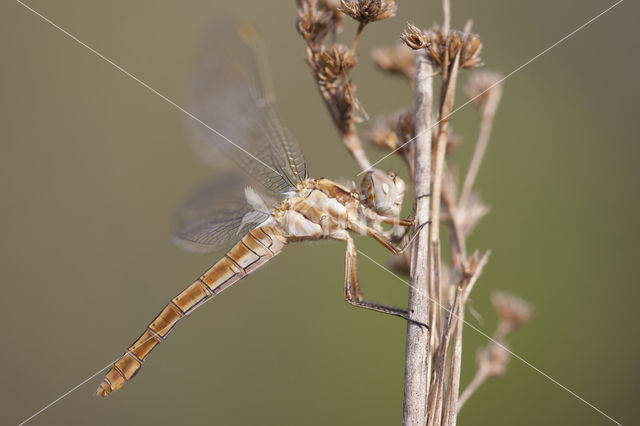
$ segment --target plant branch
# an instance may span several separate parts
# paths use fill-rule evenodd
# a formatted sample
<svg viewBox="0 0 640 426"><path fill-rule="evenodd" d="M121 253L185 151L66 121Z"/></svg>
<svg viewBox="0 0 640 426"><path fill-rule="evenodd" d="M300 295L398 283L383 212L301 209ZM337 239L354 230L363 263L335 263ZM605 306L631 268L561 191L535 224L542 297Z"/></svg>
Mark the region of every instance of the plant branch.
<svg viewBox="0 0 640 426"><path fill-rule="evenodd" d="M418 50L415 54L416 65L415 84L416 111L415 120L415 134L418 135L414 143L415 148L414 163L414 203L414 216L417 224L424 224L429 220L430 202L429 194L431 183L431 129L433 96L432 67L424 50ZM403 426L424 425L425 421L428 379L430 370L429 337L432 333L413 323L408 321L405 366L405 378L403 412ZM411 262L411 279L409 295L408 310L410 318L425 323L429 321L431 305L428 301L428 277L429 239L426 230L421 230L413 243Z"/></svg>
<svg viewBox="0 0 640 426"><path fill-rule="evenodd" d="M432 222L430 228L430 240L432 248L437 240L439 242L440 212L443 174L447 140L448 140L448 122L453 106L455 89L458 72L459 55L456 55L452 64L450 75L444 83L442 98L442 102L439 116L440 120L436 145L436 154L435 165L433 173L432 200L430 214ZM442 299L440 286L436 276L436 268L438 268L441 260L439 255L436 257L433 252L429 258L429 290L432 297L431 303L433 308L430 314L430 319L433 330L431 334L430 345L435 347L436 332L442 325L440 319L440 309L436 307L441 304Z"/></svg>
<svg viewBox="0 0 640 426"><path fill-rule="evenodd" d="M501 96L501 91L498 85L496 88L488 91L486 104L482 106L481 111L482 116L479 133L471 162L463 184L459 199L461 203L465 202L470 193L478 173L479 168L484 156L489 140L493 121Z"/></svg>
<svg viewBox="0 0 640 426"><path fill-rule="evenodd" d="M348 131L345 133L340 132L340 136L343 143L358 164L361 170L365 170L370 168L371 164L366 155L359 137L358 136L354 126L350 124Z"/></svg>
<svg viewBox="0 0 640 426"><path fill-rule="evenodd" d="M443 10L443 30L446 35L449 31L450 27L450 18L451 14L450 10L450 0L443 0L442 4Z"/></svg>
<svg viewBox="0 0 640 426"><path fill-rule="evenodd" d="M463 406L474 392L487 380L488 376L485 370L481 369L478 369L474 377L464 390L460 396L458 400L457 407L457 412L459 412Z"/></svg>

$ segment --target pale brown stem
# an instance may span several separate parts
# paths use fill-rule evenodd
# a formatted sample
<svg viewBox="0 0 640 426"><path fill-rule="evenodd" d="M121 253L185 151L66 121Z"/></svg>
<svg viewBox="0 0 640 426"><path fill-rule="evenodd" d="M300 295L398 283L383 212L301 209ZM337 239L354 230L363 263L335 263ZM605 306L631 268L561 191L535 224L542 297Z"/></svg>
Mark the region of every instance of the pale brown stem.
<svg viewBox="0 0 640 426"><path fill-rule="evenodd" d="M446 35L449 31L450 27L450 18L451 14L450 10L450 1L448 0L443 0L442 4L443 10L443 30Z"/></svg>
<svg viewBox="0 0 640 426"><path fill-rule="evenodd" d="M501 96L501 88L498 85L489 91L486 103L481 110L482 115L479 133L470 166L465 178L459 199L462 204L465 202L472 189L485 153L489 140L493 121Z"/></svg>
<svg viewBox="0 0 640 426"><path fill-rule="evenodd" d="M451 68L451 73L444 89L443 100L440 112L440 118L436 149L436 159L433 180L432 201L430 214L432 222L430 228L430 237L431 245L440 239L439 231L442 185L445 155L448 136L448 120L452 110L457 76L458 72L459 55L455 55L454 62ZM441 292L435 275L436 267L436 263L440 264L440 258L435 258L433 255L429 257L430 261L429 269L430 273L429 282L429 287L432 295L436 298L435 303L441 304ZM434 309L430 317L433 331L438 330L442 325L440 319L440 309ZM434 346L435 342L436 333L432 333L430 344Z"/></svg>
<svg viewBox="0 0 640 426"><path fill-rule="evenodd" d="M446 426L455 426L457 421L457 410L459 389L461 369L462 349L462 336L465 310L464 301L456 319L456 332L451 360L451 367L449 377L449 381L443 415L443 420L442 424Z"/></svg>
<svg viewBox="0 0 640 426"><path fill-rule="evenodd" d="M449 215L451 219L450 233L452 242L451 246L452 252L452 264L455 266L466 259L466 238L462 228L456 215L458 214L457 208L454 200L454 196L447 190L447 186L443 185L442 199Z"/></svg>
<svg viewBox="0 0 640 426"><path fill-rule="evenodd" d="M360 37L364 28L366 24L362 22L360 22L357 29L352 45L351 50L352 53L355 53Z"/></svg>
<svg viewBox="0 0 640 426"><path fill-rule="evenodd" d="M464 322L465 307L469 297L469 295L482 272L488 260L491 251L487 251L478 262L471 276L458 290L460 304L457 311L457 315L450 315L450 321L455 322L456 332L449 374L449 384L445 404L442 424L446 426L455 426L457 421L460 381L462 353L462 334Z"/></svg>
<svg viewBox="0 0 640 426"><path fill-rule="evenodd" d="M428 415L427 426L435 426L441 424L441 415L443 407L445 371L448 351L452 335L455 328L455 323L451 320L458 317L461 304L460 299L461 295L457 292L453 305L448 311L449 313L437 351L430 395L429 394Z"/></svg>
<svg viewBox="0 0 640 426"><path fill-rule="evenodd" d="M367 157L360 140L355 130L354 126L350 126L350 128L348 132L344 134L341 133L341 138L343 143L349 151L358 164L361 170L365 170L370 168L371 164Z"/></svg>
<svg viewBox="0 0 640 426"><path fill-rule="evenodd" d="M433 96L432 67L424 50L418 50L416 54L415 94L416 102L415 130L416 138L414 142L415 149L414 162L414 216L418 225L429 221L430 200L428 196L431 184L431 128ZM405 378L403 408L403 426L421 426L425 424L428 380L430 368L430 359L429 332L412 322L408 322L405 365ZM409 318L428 324L430 307L428 288L429 237L425 229L418 233L412 247L411 266L411 277L408 306Z"/></svg>
<svg viewBox="0 0 640 426"><path fill-rule="evenodd" d="M474 392L487 380L488 376L484 369L478 369L474 377L467 387L463 391L458 400L457 407L457 412L459 412L463 406Z"/></svg>

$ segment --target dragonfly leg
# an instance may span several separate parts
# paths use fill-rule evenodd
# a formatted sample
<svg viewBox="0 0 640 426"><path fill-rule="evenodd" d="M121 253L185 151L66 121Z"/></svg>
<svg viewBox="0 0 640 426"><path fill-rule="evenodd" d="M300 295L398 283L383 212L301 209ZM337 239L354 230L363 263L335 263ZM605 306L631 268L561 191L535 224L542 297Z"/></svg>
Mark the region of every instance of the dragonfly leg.
<svg viewBox="0 0 640 426"><path fill-rule="evenodd" d="M348 235L346 236L347 248L345 255L345 301L351 305L357 307L396 316L416 324L427 329L431 328L426 324L410 319L407 311L402 309L386 305L365 301L360 290L357 269L357 254L353 240Z"/></svg>
<svg viewBox="0 0 640 426"><path fill-rule="evenodd" d="M372 237L393 253L396 254L401 254L407 250L411 245L421 229L426 225L430 223L430 220L418 226L415 230L409 240L402 246L395 244L390 238L374 228L362 223L351 223L351 228L361 234L365 234Z"/></svg>
<svg viewBox="0 0 640 426"><path fill-rule="evenodd" d="M382 222L386 224L393 225L398 225L404 227L408 227L406 228L413 226L415 221L413 218L392 217L386 216L378 216L379 220Z"/></svg>

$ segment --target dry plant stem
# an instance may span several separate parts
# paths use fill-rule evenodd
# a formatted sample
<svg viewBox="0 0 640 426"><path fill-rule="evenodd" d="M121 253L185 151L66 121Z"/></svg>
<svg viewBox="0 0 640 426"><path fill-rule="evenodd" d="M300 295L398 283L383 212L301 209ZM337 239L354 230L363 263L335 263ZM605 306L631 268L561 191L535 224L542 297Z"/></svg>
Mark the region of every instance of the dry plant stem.
<svg viewBox="0 0 640 426"><path fill-rule="evenodd" d="M443 406L443 402L445 371L447 357L449 345L455 327L454 319L459 316L461 295L459 291L456 295L453 306L449 311L449 315L446 322L441 340L437 350L431 389L429 396L428 414L427 426L439 425Z"/></svg>
<svg viewBox="0 0 640 426"><path fill-rule="evenodd" d="M459 200L462 204L466 200L470 193L478 173L479 168L484 156L489 140L493 121L502 92L498 89L489 91L486 104L482 109L482 116L478 138L470 165L464 181Z"/></svg>
<svg viewBox="0 0 640 426"><path fill-rule="evenodd" d="M360 22L357 29L356 34L353 41L351 49L351 52L355 54L356 49L361 35L364 28L366 24L364 22Z"/></svg>
<svg viewBox="0 0 640 426"><path fill-rule="evenodd" d="M457 421L457 415L459 408L458 398L460 385L462 350L462 334L464 322L465 307L470 293L482 272L488 260L491 251L487 251L478 262L469 280L460 287L457 294L461 296L456 299L459 303L456 317L451 314L449 320L455 322L456 326L456 332L453 351L451 359L449 378L449 384L445 404L442 424L446 426L455 426Z"/></svg>
<svg viewBox="0 0 640 426"><path fill-rule="evenodd" d="M346 133L339 132L343 143L356 161L361 170L365 170L370 168L371 164L367 157L365 152L362 147L362 144L357 134L354 126L350 124L349 129Z"/></svg>
<svg viewBox="0 0 640 426"><path fill-rule="evenodd" d="M443 90L443 100L439 115L440 119L436 150L436 160L433 176L431 212L430 212L432 223L430 227L430 239L432 247L440 238L439 234L442 185L444 165L448 135L448 120L452 110L458 69L459 55L456 55L451 68L451 75L446 81L446 86ZM430 274L429 281L429 292L436 301L432 301L434 308L430 313L431 317L432 332L430 342L431 347L435 346L436 331L442 325L440 319L440 309L436 309L435 306L441 305L441 293L439 284L436 279L436 263L440 264L440 257L436 258L432 252L429 267Z"/></svg>
<svg viewBox="0 0 640 426"><path fill-rule="evenodd" d="M442 199L443 200L448 213L451 218L451 227L450 232L452 244L451 243L452 259L452 265L455 266L466 259L466 238L457 218L457 212L455 203L453 199L453 195L448 191L446 186L443 186Z"/></svg>
<svg viewBox="0 0 640 426"><path fill-rule="evenodd" d="M418 136L415 141L414 168L415 172L414 181L415 219L419 225L429 221L430 199L428 195L431 184L431 129L433 92L432 78L433 72L425 50L420 50L415 53L416 59L415 94L416 102L415 132ZM405 379L403 409L403 426L421 426L425 424L428 380L430 367L429 337L432 333L408 321L405 366ZM413 243L411 263L411 277L408 308L410 318L425 323L429 322L429 309L433 309L429 302L428 278L429 240L426 230L421 230Z"/></svg>
<svg viewBox="0 0 640 426"><path fill-rule="evenodd" d="M459 412L463 406L474 392L487 380L488 376L484 369L478 369L473 379L467 386L460 396L458 400L457 407L457 412Z"/></svg>
<svg viewBox="0 0 640 426"><path fill-rule="evenodd" d="M443 10L443 30L446 35L449 31L450 27L450 15L451 17L450 8L450 1L448 0L443 0L442 4Z"/></svg>
<svg viewBox="0 0 640 426"><path fill-rule="evenodd" d="M462 337L465 309L463 304L456 319L456 332L451 360L451 370L449 376L449 382L447 392L447 398L445 402L442 424L446 426L455 426L457 421L458 405L458 399L460 379L461 370L462 348Z"/></svg>

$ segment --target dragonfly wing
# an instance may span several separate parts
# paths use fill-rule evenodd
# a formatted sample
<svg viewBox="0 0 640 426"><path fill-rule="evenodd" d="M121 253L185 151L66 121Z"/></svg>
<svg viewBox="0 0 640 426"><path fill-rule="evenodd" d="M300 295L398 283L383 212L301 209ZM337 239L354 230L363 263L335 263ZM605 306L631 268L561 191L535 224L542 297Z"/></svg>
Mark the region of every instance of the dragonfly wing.
<svg viewBox="0 0 640 426"><path fill-rule="evenodd" d="M255 180L272 192L282 194L295 189L297 182L307 178L307 169L302 151L282 123L273 105L273 97L267 71L264 48L256 32L249 26L240 27L228 21L216 21L207 34L199 51L192 87L191 106L194 114L201 122L194 122L197 137L195 142L197 154L207 163L215 167L220 164L221 153L232 160Z"/></svg>
<svg viewBox="0 0 640 426"><path fill-rule="evenodd" d="M230 245L238 241L247 233L270 218L270 209L276 201L259 195L246 185L247 181L237 176L230 175L223 177L217 176L207 181L193 192L176 210L173 216L172 225L173 240L180 248L197 253L210 253Z"/></svg>

